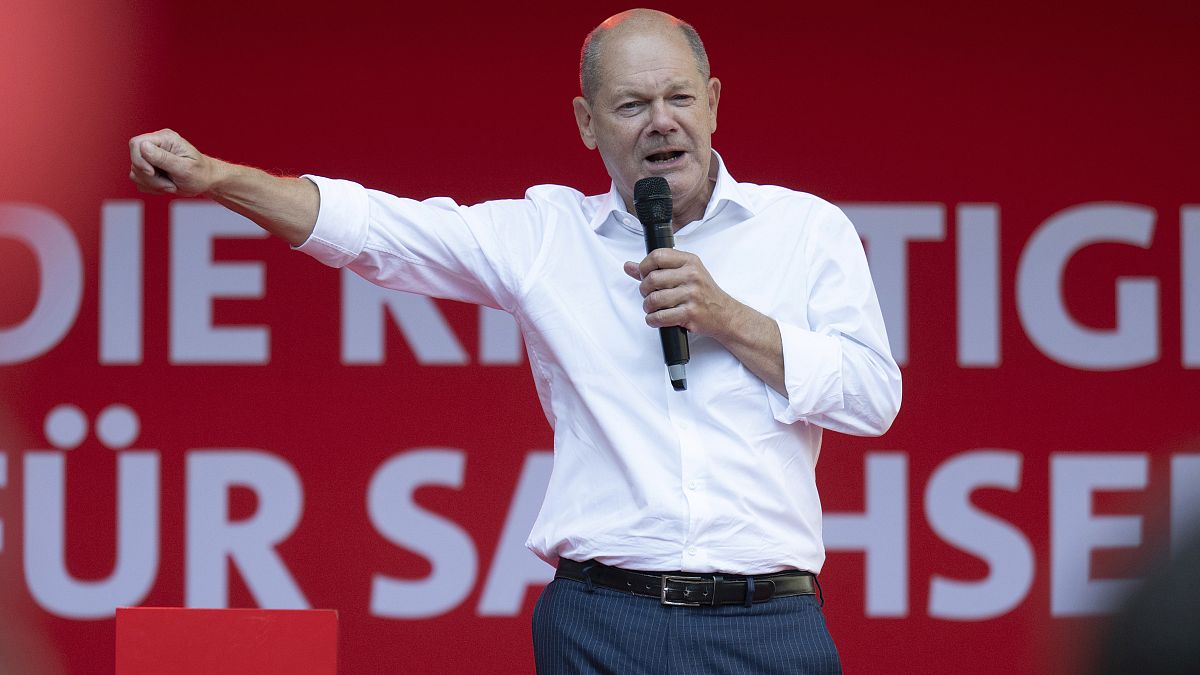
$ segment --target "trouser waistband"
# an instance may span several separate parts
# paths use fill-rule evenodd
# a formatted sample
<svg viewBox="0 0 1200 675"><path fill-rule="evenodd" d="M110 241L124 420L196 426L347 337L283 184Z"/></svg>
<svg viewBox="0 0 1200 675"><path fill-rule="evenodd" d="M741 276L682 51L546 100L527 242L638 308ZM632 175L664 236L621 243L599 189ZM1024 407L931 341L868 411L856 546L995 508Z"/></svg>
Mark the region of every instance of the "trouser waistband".
<svg viewBox="0 0 1200 675"><path fill-rule="evenodd" d="M560 558L555 578L563 578L657 599L664 605L693 606L712 606L728 604L743 604L747 606L779 597L815 594L817 587L815 577L811 572L789 571L752 576L681 572L643 572L612 567L595 561L581 562Z"/></svg>

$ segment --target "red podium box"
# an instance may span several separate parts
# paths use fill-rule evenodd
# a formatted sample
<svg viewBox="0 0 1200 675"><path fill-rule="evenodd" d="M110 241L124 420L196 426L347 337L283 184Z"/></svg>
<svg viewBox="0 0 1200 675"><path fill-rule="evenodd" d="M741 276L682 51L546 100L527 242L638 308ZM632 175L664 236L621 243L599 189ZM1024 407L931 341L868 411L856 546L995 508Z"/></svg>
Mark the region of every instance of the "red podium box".
<svg viewBox="0 0 1200 675"><path fill-rule="evenodd" d="M201 609L136 607L116 609L116 675L144 675L168 673L172 675L242 675L286 674L291 675L335 675L337 667L337 612L332 610Z"/></svg>

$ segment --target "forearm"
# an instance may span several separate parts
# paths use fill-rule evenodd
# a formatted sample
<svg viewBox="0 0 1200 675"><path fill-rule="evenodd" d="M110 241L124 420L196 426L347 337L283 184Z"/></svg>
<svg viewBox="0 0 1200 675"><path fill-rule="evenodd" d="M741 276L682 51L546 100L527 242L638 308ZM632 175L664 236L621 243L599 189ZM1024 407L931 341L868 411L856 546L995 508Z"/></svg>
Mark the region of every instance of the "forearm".
<svg viewBox="0 0 1200 675"><path fill-rule="evenodd" d="M317 186L307 179L277 177L257 169L225 162L203 154L171 128L158 131L133 137L129 142L131 160L130 179L145 193L187 196L204 195L251 220L269 232L295 245L303 243L314 230L320 206L320 195Z"/></svg>
<svg viewBox="0 0 1200 675"><path fill-rule="evenodd" d="M309 238L315 226L320 205L319 191L314 183L304 178L277 177L255 168L212 159L215 179L206 196L254 222L269 232L297 246Z"/></svg>
<svg viewBox="0 0 1200 675"><path fill-rule="evenodd" d="M711 334L748 369L778 393L787 397L784 375L784 360L781 333L775 320L731 298L732 304L728 310L728 319L722 324L727 329Z"/></svg>

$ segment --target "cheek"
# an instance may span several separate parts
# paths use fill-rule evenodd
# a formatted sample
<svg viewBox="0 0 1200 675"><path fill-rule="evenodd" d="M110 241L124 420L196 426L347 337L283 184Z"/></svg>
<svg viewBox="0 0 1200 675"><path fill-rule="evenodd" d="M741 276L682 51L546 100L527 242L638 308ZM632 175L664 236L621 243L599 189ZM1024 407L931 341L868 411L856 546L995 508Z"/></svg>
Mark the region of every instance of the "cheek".
<svg viewBox="0 0 1200 675"><path fill-rule="evenodd" d="M606 144L611 147L622 147L627 148L636 144L639 133L639 126L632 124L622 124L618 122L613 122L597 128L597 134L605 139Z"/></svg>

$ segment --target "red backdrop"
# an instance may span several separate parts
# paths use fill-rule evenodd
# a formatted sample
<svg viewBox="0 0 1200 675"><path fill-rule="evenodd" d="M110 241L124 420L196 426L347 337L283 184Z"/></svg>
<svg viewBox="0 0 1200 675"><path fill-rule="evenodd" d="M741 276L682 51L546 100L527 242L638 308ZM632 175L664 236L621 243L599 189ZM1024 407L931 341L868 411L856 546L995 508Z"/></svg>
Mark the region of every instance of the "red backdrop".
<svg viewBox="0 0 1200 675"><path fill-rule="evenodd" d="M601 3L582 10L544 1L507 7L233 3L50 2L11 10L0 32L0 488L0 670L110 672L115 605L308 606L340 610L342 672L530 672L529 619L546 568L519 551L540 495L550 437L524 361L502 322L467 305L402 299L391 309L339 275L194 201L143 197L127 180L127 137L169 125L212 155L283 172L339 176L410 197L449 195L463 202L518 196L530 185L554 181L596 194L609 186L600 161L580 144L570 111L582 35L621 5ZM818 476L827 512L826 614L848 672L1069 672L1082 668L1110 606L1098 598L1186 532L1190 497L1200 489L1197 400L1200 336L1199 14L1192 2L1139 10L1083 4L1049 9L1038 3L861 7L666 3L701 31L724 87L715 144L738 179L811 191L848 208L863 234L905 376L904 408L884 438L827 435ZM401 600L389 604L376 586L398 581Z"/></svg>

